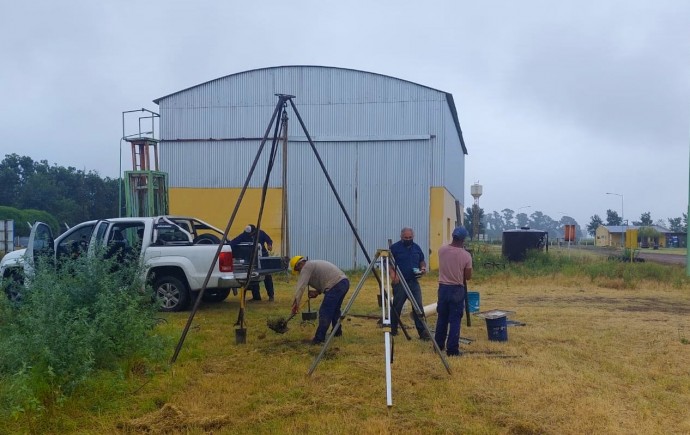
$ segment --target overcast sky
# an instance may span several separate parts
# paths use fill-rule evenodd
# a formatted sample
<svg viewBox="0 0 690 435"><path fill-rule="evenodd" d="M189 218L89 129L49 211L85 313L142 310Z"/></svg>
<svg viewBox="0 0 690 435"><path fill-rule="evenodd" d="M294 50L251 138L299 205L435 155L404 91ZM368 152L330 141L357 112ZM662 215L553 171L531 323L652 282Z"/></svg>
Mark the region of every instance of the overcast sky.
<svg viewBox="0 0 690 435"><path fill-rule="evenodd" d="M591 1L384 1L125 1L4 1L0 15L0 158L11 152L60 165L98 171L102 176L118 177L122 111L144 107L156 111L154 99L215 78L255 68L296 64L344 67L390 75L453 93L469 154L466 160L466 203L471 206L470 185L478 180L484 191L479 204L488 212L509 208L529 213L539 210L557 220L565 213L585 227L593 213L605 218L608 207L621 213L621 196L606 195L606 191L623 195L624 217L632 221L648 210L654 220L676 217L687 211L690 132L690 2L649 0Z"/></svg>

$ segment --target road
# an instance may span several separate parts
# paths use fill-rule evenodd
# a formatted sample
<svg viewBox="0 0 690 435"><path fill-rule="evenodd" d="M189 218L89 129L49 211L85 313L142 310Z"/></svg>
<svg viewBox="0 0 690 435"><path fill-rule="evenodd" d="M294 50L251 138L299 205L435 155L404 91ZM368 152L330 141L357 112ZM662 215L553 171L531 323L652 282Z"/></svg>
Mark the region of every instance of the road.
<svg viewBox="0 0 690 435"><path fill-rule="evenodd" d="M667 254L657 253L653 252L641 251L639 257L646 261L650 261L660 263L669 264L673 264L686 265L686 256L677 254Z"/></svg>

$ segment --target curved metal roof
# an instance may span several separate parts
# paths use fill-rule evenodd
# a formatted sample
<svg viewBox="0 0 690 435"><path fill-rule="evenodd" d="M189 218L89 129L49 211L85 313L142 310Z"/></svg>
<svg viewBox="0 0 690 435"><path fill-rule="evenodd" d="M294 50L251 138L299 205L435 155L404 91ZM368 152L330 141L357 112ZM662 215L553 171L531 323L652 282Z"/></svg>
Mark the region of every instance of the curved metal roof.
<svg viewBox="0 0 690 435"><path fill-rule="evenodd" d="M468 154L459 121L457 111L452 94L444 91L404 79L377 73L349 68L313 65L283 65L270 67L252 69L231 74L214 79L183 89L153 100L154 103L158 105L160 101L172 96L179 94L194 88L235 76L256 71L287 68L318 68L350 71L378 76L407 83L432 90L444 94L451 112L453 119L464 154Z"/></svg>

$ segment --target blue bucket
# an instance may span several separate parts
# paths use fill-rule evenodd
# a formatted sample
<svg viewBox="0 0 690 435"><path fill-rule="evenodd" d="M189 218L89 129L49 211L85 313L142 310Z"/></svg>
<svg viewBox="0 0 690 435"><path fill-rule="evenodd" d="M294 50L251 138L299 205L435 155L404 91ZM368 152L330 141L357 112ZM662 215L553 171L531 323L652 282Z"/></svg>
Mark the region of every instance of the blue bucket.
<svg viewBox="0 0 690 435"><path fill-rule="evenodd" d="M491 319L486 317L486 321L488 336L489 341L499 341L503 342L508 340L507 327L507 316L496 318Z"/></svg>
<svg viewBox="0 0 690 435"><path fill-rule="evenodd" d="M481 311L480 310L480 296L479 292L473 292L471 291L467 293L467 301L469 308L469 312L473 313Z"/></svg>

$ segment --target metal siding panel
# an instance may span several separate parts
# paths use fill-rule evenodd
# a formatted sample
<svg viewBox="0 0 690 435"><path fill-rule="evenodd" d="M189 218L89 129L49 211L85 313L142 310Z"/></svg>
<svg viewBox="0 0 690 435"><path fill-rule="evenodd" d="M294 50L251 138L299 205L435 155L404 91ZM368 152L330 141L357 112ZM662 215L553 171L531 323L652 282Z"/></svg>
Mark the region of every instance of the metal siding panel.
<svg viewBox="0 0 690 435"><path fill-rule="evenodd" d="M210 82L160 100L161 132L163 140L178 139L197 139L262 136L276 102L275 93L289 93L296 96L295 101L312 135L352 136L356 134L365 136L393 134L439 134L431 130L429 111L446 102L444 93L408 82L374 74L335 68L313 67L286 67L245 72Z"/></svg>
<svg viewBox="0 0 690 435"><path fill-rule="evenodd" d="M446 105L443 115L445 122L445 136L444 136L442 157L441 161L443 166L443 176L438 182L437 186L445 186L448 191L464 206L466 206L465 199L465 156L452 119L452 115Z"/></svg>
<svg viewBox="0 0 690 435"><path fill-rule="evenodd" d="M160 159L162 171L168 172L169 187L174 188L180 187L189 188L230 188L243 186L259 148L259 141L210 141L208 142L162 142ZM249 187L255 188L263 186L269 160L271 144L269 140L265 146L250 182ZM278 150L269 182L269 187L280 187L282 183L281 177L282 169L282 148L279 144Z"/></svg>
<svg viewBox="0 0 690 435"><path fill-rule="evenodd" d="M291 253L308 256L317 259L325 259L345 269L355 268L354 246L352 232L322 171L310 146L306 143L294 143L288 152L288 199ZM354 180L353 175L356 162L348 153L352 148L340 143L335 144L318 144L317 149L344 205L349 215L354 219L353 211L354 199Z"/></svg>
<svg viewBox="0 0 690 435"><path fill-rule="evenodd" d="M397 240L400 228L410 226L416 229L416 241L428 253L428 221L430 201L429 194L428 173L423 168L428 166L428 153L419 153L418 149L424 146L423 141L402 142L318 143L317 149L345 207L356 228L369 255L373 256L377 249L387 247L387 238ZM305 255L330 261L346 269L367 267L368 262L363 254L311 149L307 143L301 143L290 148L288 168L289 177L288 184L290 232L292 254Z"/></svg>
<svg viewBox="0 0 690 435"><path fill-rule="evenodd" d="M371 255L379 248L387 248L387 241L390 237L395 243L399 238L399 230L407 225L415 230L415 239L427 256L429 244L429 218L430 196L429 175L427 169L430 157L429 153L418 151L428 146L427 141L410 141L408 142L383 142L358 144L359 156L357 174L358 178L357 215L361 236ZM361 266L367 264L365 257L358 252L357 263Z"/></svg>

